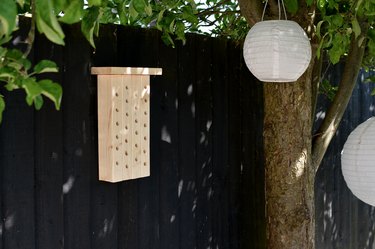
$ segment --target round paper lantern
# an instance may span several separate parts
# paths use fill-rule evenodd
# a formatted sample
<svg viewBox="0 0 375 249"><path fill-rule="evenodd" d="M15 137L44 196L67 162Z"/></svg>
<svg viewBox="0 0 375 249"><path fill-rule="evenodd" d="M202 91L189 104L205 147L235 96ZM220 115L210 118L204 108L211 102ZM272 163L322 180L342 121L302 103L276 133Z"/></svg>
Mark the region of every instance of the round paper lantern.
<svg viewBox="0 0 375 249"><path fill-rule="evenodd" d="M247 66L254 76L260 80L266 82L292 82L297 80L306 70L311 60L311 46L308 38L305 32L296 22L287 20L270 20L256 23L250 30L247 35L245 40L243 52L245 61Z"/></svg>
<svg viewBox="0 0 375 249"><path fill-rule="evenodd" d="M369 204L375 206L375 118L373 117L358 126L349 136L344 146L341 157L342 171L344 178L349 188L355 196L364 202Z"/></svg>

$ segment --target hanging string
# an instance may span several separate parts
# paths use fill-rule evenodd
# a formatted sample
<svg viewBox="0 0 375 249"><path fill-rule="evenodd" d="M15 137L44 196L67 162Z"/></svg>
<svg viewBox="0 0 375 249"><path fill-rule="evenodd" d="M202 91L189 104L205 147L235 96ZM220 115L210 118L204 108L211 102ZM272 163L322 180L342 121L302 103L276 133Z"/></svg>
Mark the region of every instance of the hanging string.
<svg viewBox="0 0 375 249"><path fill-rule="evenodd" d="M263 10L261 21L263 21L265 13L266 8L268 3L268 0L266 0Z"/></svg>
<svg viewBox="0 0 375 249"><path fill-rule="evenodd" d="M285 17L286 20L288 20L287 15L286 8L285 10L284 0L281 0L282 5Z"/></svg>
<svg viewBox="0 0 375 249"><path fill-rule="evenodd" d="M285 18L285 20L288 20L287 15L286 9L284 4L284 0L281 0L281 3L283 10ZM261 21L265 20L264 19L265 13L266 8L268 4L268 0L266 0L263 10ZM280 0L278 0L278 8L279 16L279 20L281 20L281 13Z"/></svg>

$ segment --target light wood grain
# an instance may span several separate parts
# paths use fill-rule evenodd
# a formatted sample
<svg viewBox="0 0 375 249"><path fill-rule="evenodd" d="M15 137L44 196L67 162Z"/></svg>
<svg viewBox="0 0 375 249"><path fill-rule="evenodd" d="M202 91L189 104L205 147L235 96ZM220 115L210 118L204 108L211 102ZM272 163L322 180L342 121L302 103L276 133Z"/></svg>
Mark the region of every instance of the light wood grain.
<svg viewBox="0 0 375 249"><path fill-rule="evenodd" d="M114 182L145 177L150 175L150 130L150 121L149 117L150 109L150 80L148 75L98 75L98 127L99 149L99 179L105 181Z"/></svg>
<svg viewBox="0 0 375 249"><path fill-rule="evenodd" d="M132 67L92 67L91 70L91 74L96 75L162 75L162 69L160 68L152 68Z"/></svg>

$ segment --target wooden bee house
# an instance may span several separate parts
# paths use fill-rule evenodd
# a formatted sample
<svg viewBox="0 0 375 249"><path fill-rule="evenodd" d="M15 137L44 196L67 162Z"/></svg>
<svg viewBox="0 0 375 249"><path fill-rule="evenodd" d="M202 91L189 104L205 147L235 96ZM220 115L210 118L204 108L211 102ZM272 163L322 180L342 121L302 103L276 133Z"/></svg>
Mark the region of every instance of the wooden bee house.
<svg viewBox="0 0 375 249"><path fill-rule="evenodd" d="M162 69L158 68L105 67L93 67L91 70L92 74L98 75L98 130L99 172L99 180L114 182L145 177L150 175L150 75L162 75Z"/></svg>

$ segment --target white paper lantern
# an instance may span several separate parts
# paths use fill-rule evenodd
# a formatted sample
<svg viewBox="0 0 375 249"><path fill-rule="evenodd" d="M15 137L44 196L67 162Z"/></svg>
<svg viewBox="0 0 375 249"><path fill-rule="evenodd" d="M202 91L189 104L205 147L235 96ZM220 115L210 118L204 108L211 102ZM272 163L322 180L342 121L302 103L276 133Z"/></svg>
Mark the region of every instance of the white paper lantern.
<svg viewBox="0 0 375 249"><path fill-rule="evenodd" d="M369 204L375 206L375 118L372 117L357 127L349 136L344 146L341 157L342 171L345 180L349 188L355 196L364 202Z"/></svg>
<svg viewBox="0 0 375 249"><path fill-rule="evenodd" d="M266 82L292 82L297 80L306 70L311 60L311 46L308 38L305 32L296 22L287 20L270 20L256 23L250 30L247 35L245 40L243 52L245 61L247 66L254 76L260 80Z"/></svg>

